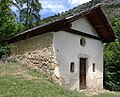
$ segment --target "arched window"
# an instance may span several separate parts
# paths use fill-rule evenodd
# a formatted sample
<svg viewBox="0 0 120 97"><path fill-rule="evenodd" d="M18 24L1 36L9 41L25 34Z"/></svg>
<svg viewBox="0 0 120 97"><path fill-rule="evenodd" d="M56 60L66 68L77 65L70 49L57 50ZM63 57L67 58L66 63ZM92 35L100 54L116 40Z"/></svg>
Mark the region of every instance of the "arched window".
<svg viewBox="0 0 120 97"><path fill-rule="evenodd" d="M80 40L80 45L84 47L86 43L85 37L84 39L83 36Z"/></svg>

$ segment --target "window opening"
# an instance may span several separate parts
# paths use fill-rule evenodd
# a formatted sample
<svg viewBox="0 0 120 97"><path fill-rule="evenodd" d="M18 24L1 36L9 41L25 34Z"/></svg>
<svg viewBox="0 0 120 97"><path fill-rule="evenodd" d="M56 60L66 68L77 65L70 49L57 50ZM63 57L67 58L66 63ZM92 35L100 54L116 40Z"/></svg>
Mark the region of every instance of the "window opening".
<svg viewBox="0 0 120 97"><path fill-rule="evenodd" d="M95 72L95 63L93 63L93 72Z"/></svg>
<svg viewBox="0 0 120 97"><path fill-rule="evenodd" d="M74 64L75 66L74 62L71 62L70 67L70 72L74 72L74 66L75 68Z"/></svg>
<svg viewBox="0 0 120 97"><path fill-rule="evenodd" d="M86 42L85 38L81 38L80 41L80 45L84 47L86 43Z"/></svg>

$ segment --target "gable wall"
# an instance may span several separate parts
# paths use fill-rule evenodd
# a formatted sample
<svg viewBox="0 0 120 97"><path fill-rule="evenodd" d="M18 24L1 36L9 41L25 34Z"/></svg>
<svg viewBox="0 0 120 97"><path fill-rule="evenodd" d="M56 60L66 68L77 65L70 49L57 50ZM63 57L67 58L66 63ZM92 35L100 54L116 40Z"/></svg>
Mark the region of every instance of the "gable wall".
<svg viewBox="0 0 120 97"><path fill-rule="evenodd" d="M77 31L82 31L89 34L96 36L98 36L99 38L99 36L95 30L91 25L87 18L86 17L82 17L84 18L81 18L77 20L72 23L72 29L79 30Z"/></svg>
<svg viewBox="0 0 120 97"><path fill-rule="evenodd" d="M90 38L85 37L84 36L76 35L68 32L62 31L58 31L60 32L54 33L53 41L55 53L58 64L58 68L57 73L58 77L60 77L62 84L67 87L74 90L75 89L79 90L79 69L80 63L79 59L82 58L87 58L88 63L87 64L87 88L103 88L103 45L101 41ZM79 30L82 30L90 32L89 34L94 34L88 30L92 29L91 28L90 24L88 28L88 26L83 28L79 27ZM73 62L75 63L75 69L74 73L71 73L70 70L70 63ZM84 47L80 45L80 41L81 37L83 37L85 38L86 42L86 43L85 47ZM96 64L95 71L96 72L91 71L93 70L92 65L94 63ZM94 29L93 30L94 32Z"/></svg>
<svg viewBox="0 0 120 97"><path fill-rule="evenodd" d="M14 59L23 64L25 64L30 68L34 69L38 69L41 73L45 74L52 75L51 73L53 72L51 67L51 64L55 64L55 58L53 50L53 34L51 33L47 33L49 34L44 34L33 37L20 41L17 42L12 44L11 52L11 56L13 60Z"/></svg>

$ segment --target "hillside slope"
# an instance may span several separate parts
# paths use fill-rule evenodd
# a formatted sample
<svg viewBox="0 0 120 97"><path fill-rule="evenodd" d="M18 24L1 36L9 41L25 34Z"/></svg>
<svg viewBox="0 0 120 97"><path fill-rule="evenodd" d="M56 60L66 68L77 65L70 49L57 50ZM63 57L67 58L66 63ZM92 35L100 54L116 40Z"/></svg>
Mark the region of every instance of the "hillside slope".
<svg viewBox="0 0 120 97"><path fill-rule="evenodd" d="M83 96L83 95L77 92L75 92L69 91L64 89L58 85L51 82L45 77L43 76L39 73L33 70L28 69L26 66L18 64L19 63L11 63L7 64L0 64L0 97L79 97Z"/></svg>
<svg viewBox="0 0 120 97"><path fill-rule="evenodd" d="M0 62L0 97L88 97L83 94L75 91L71 91L67 90L62 87L61 87L57 84L54 83L50 81L45 77L38 72L33 70L28 69L25 65L21 65L17 63L13 63L1 64ZM97 95L91 97L120 97L120 93L111 93L107 92L109 93Z"/></svg>
<svg viewBox="0 0 120 97"><path fill-rule="evenodd" d="M92 0L88 2L78 6L74 8L69 10L70 11L66 11L64 14L64 12L60 14L57 14L53 16L47 17L49 18L45 18L41 21L41 25L45 23L52 22L57 19L61 19L75 14L90 8L98 4L100 4L103 8L103 10L108 18L111 20L114 18L119 17L120 17L120 0Z"/></svg>

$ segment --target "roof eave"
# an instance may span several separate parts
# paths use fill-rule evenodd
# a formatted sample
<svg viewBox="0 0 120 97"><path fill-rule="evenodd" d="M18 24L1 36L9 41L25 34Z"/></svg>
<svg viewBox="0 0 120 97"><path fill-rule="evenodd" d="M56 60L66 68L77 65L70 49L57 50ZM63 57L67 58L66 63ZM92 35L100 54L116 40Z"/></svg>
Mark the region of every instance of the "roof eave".
<svg viewBox="0 0 120 97"><path fill-rule="evenodd" d="M26 31L12 38L7 40L9 42L7 43L12 43L28 38L38 35L46 33L52 31L59 31L68 27L70 27L71 22L72 22L82 17L86 16L90 22L92 26L93 26L100 37L103 41L104 42L110 42L115 40L116 38L114 31L113 31L111 26L108 21L106 16L105 16L103 11L100 6L99 4L98 6L92 7L92 8L85 11L80 12L82 13L76 14L75 15L62 19L60 19L50 23L48 23L45 25L36 27L32 29ZM94 18L95 16L97 19L98 20L93 20ZM101 24L100 26L98 25Z"/></svg>

